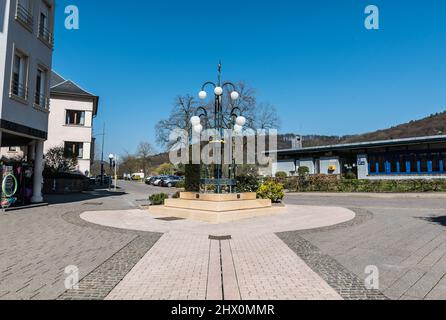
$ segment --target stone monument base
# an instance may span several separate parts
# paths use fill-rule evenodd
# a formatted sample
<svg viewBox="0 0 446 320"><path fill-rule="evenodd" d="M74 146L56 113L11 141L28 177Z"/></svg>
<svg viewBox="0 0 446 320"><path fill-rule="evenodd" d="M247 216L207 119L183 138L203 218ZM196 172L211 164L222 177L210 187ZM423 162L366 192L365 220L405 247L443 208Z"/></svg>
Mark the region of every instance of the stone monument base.
<svg viewBox="0 0 446 320"><path fill-rule="evenodd" d="M182 192L179 199L167 199L164 206L153 206L149 208L149 212L159 215L173 217L196 220L213 223L219 223L266 215L283 212L286 208L275 207L273 208L270 200L256 199L256 193L224 194L203 194L186 192Z"/></svg>

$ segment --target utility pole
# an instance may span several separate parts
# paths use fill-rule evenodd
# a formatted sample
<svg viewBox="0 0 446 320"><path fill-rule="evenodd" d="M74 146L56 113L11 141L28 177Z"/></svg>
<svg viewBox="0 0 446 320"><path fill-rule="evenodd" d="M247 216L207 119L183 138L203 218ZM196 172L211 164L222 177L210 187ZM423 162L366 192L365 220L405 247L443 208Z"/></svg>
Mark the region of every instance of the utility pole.
<svg viewBox="0 0 446 320"><path fill-rule="evenodd" d="M101 186L105 185L104 184L104 154L105 136L105 121L103 127L102 142L102 146L101 163Z"/></svg>

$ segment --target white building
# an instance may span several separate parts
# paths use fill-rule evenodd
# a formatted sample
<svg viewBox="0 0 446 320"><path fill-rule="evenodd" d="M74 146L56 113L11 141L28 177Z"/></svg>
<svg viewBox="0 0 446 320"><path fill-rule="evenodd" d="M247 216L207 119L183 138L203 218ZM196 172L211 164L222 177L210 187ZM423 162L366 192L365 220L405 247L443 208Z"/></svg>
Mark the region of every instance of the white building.
<svg viewBox="0 0 446 320"><path fill-rule="evenodd" d="M92 136L93 120L97 114L99 97L92 94L84 90L71 80L67 80L56 73L52 71L51 80L51 111L49 117L48 139L45 143L45 152L54 147L64 147L67 154L71 156L77 157L78 161L77 171L82 173L89 176L91 164L94 159L94 140Z"/></svg>
<svg viewBox="0 0 446 320"><path fill-rule="evenodd" d="M311 175L338 175L352 173L356 175L358 179L380 180L446 179L446 136L442 135L432 136L354 143L282 150L277 151L277 160L273 165L272 176L280 171L294 176L300 167L307 167Z"/></svg>
<svg viewBox="0 0 446 320"><path fill-rule="evenodd" d="M42 177L44 142L47 138L48 129L49 101L49 78L52 65L53 39L54 11L55 0L0 0L0 7L0 133L1 147L7 148L19 146L26 156L28 161L33 164L32 202L42 202Z"/></svg>

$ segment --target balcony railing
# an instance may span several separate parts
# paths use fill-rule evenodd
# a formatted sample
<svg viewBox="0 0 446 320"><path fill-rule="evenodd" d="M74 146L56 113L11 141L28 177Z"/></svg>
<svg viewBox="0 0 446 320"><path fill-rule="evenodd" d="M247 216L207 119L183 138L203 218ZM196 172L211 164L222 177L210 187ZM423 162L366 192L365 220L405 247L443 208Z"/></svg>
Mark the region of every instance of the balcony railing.
<svg viewBox="0 0 446 320"><path fill-rule="evenodd" d="M37 92L35 93L34 104L38 107L44 109L49 109L49 98L48 98L44 95L40 94Z"/></svg>
<svg viewBox="0 0 446 320"><path fill-rule="evenodd" d="M12 80L11 83L11 94L15 96L23 99L26 100L28 99L28 90L27 86L20 83L18 81Z"/></svg>
<svg viewBox="0 0 446 320"><path fill-rule="evenodd" d="M46 42L50 45L52 46L53 44L53 35L49 30L49 29L42 25L40 25L39 28L39 32L38 34L40 39L44 40Z"/></svg>
<svg viewBox="0 0 446 320"><path fill-rule="evenodd" d="M32 30L33 26L33 17L31 13L28 8L24 7L19 1L17 4L17 5L15 18L22 23Z"/></svg>

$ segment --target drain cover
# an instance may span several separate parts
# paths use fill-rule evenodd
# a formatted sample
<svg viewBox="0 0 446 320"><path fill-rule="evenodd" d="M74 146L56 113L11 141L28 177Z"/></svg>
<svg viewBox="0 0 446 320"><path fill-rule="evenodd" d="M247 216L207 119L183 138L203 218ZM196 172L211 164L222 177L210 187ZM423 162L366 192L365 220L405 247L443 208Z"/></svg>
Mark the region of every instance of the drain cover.
<svg viewBox="0 0 446 320"><path fill-rule="evenodd" d="M221 241L232 240L232 236L229 235L225 236L216 236L210 235L209 238L209 240L214 240Z"/></svg>
<svg viewBox="0 0 446 320"><path fill-rule="evenodd" d="M184 220L183 218L171 217L164 217L162 218L156 218L156 220L167 221L169 222L172 221Z"/></svg>

